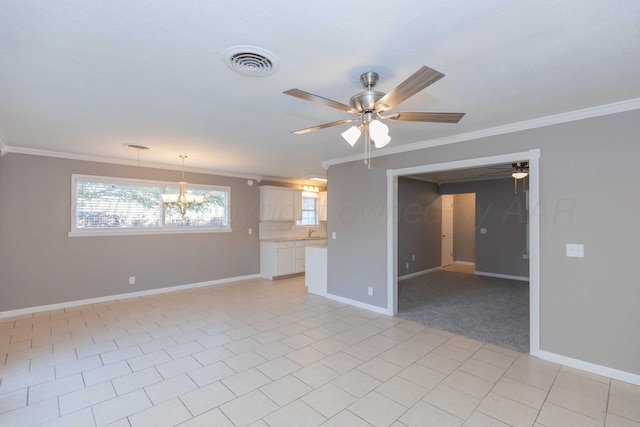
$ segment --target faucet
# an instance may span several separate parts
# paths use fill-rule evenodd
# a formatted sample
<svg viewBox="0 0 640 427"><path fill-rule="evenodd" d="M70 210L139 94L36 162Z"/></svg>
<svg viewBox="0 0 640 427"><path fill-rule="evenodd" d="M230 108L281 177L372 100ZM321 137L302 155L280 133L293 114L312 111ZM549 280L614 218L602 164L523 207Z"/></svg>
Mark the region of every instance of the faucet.
<svg viewBox="0 0 640 427"><path fill-rule="evenodd" d="M310 229L308 233L308 238L311 238L312 234L312 233L316 232L316 229Z"/></svg>

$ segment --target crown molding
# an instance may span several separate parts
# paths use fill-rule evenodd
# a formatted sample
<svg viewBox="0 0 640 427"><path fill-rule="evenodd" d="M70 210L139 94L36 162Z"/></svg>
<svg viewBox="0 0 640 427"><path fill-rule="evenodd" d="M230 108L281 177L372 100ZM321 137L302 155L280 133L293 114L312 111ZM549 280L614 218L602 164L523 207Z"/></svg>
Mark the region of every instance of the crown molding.
<svg viewBox="0 0 640 427"><path fill-rule="evenodd" d="M444 145L477 139L560 124L617 113L640 109L640 98L628 100L574 111L505 125L441 138L377 150L371 153L372 158L407 152ZM322 166L326 169L330 166L364 159L364 154L355 154L348 156L323 161Z"/></svg>
<svg viewBox="0 0 640 427"><path fill-rule="evenodd" d="M136 160L113 158L93 155L81 154L43 150L8 146L4 146L2 154L11 153L58 158L72 160L86 161L93 162L150 168L182 171L181 165L171 165L159 163L147 162L139 162ZM183 169L187 172L200 173L204 174L256 180L258 182L264 180L262 176L225 171L213 170L201 168L192 168L186 167Z"/></svg>
<svg viewBox="0 0 640 427"><path fill-rule="evenodd" d="M4 138L1 132L0 133L0 156L4 156L7 152L7 146L4 141Z"/></svg>

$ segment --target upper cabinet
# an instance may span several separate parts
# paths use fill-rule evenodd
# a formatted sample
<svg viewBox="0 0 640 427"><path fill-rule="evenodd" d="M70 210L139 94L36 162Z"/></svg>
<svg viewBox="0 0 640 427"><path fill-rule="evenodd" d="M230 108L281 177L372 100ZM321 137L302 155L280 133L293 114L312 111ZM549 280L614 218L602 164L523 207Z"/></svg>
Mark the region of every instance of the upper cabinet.
<svg viewBox="0 0 640 427"><path fill-rule="evenodd" d="M327 221L327 192L325 191L319 193L318 208L318 217L319 221Z"/></svg>
<svg viewBox="0 0 640 427"><path fill-rule="evenodd" d="M266 186L260 186L260 221L294 221L302 218L302 190L284 187Z"/></svg>

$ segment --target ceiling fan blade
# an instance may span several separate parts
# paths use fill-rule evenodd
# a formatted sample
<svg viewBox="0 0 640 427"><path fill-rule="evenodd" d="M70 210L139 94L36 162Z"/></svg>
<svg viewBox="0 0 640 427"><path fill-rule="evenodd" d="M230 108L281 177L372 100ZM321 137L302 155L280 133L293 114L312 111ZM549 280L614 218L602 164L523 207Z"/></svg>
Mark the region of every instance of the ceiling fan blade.
<svg viewBox="0 0 640 427"><path fill-rule="evenodd" d="M351 112L355 112L352 107L342 103L335 101L316 95L297 89L291 89L282 93L302 99L318 103L337 109L344 111Z"/></svg>
<svg viewBox="0 0 640 427"><path fill-rule="evenodd" d="M426 66L422 66L420 69L376 102L375 107L383 110L387 110L391 109L405 100L414 95L435 82L445 75Z"/></svg>
<svg viewBox="0 0 640 427"><path fill-rule="evenodd" d="M482 177L483 176L496 176L500 175L509 176L512 172L512 170L503 170L501 171L491 172L479 174L478 176Z"/></svg>
<svg viewBox="0 0 640 427"><path fill-rule="evenodd" d="M302 134L307 133L326 128L336 126L341 124L348 123L359 120L360 119L344 119L346 120L341 120L311 127L294 131L291 133L296 134Z"/></svg>
<svg viewBox="0 0 640 427"><path fill-rule="evenodd" d="M423 112L396 112L389 116L389 120L400 121L434 122L445 123L458 123L466 113L445 113Z"/></svg>

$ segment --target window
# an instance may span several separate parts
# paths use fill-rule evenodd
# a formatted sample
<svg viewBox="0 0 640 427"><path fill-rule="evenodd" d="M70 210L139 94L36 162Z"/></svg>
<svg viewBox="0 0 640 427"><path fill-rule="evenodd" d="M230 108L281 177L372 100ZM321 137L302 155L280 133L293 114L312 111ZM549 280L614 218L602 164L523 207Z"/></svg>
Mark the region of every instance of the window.
<svg viewBox="0 0 640 427"><path fill-rule="evenodd" d="M318 199L315 194L307 195L303 192L302 203L302 219L297 221L297 226L314 226L318 225Z"/></svg>
<svg viewBox="0 0 640 427"><path fill-rule="evenodd" d="M191 205L183 217L175 205L163 205L161 196L163 192L176 192L180 191L175 183L169 184L155 181L135 180L92 176L72 175L72 197L73 201L71 235L139 234L156 233L232 231L229 227L229 207L230 191L229 187L194 185L189 186L189 193L204 195L204 203Z"/></svg>

